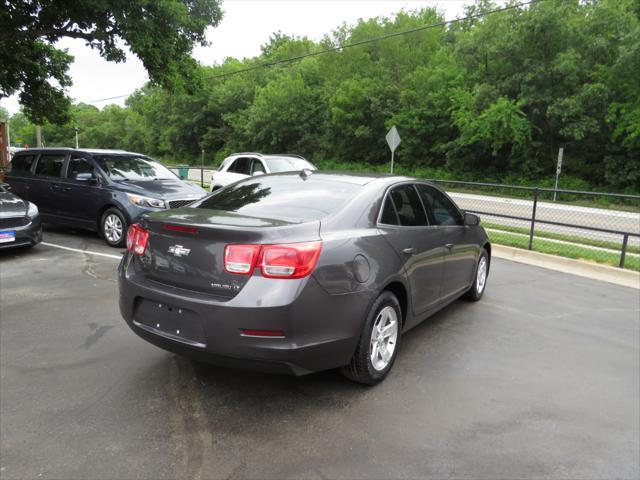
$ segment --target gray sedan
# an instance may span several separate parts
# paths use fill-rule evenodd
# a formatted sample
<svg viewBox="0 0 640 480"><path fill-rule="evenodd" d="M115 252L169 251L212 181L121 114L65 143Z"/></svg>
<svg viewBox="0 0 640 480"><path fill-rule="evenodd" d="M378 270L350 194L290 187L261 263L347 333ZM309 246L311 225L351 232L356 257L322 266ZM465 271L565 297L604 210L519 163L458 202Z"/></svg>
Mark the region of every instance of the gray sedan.
<svg viewBox="0 0 640 480"><path fill-rule="evenodd" d="M406 177L304 172L252 177L223 188L188 207L148 214L128 230L126 254L119 267L120 309L125 320L136 334L161 348L213 364L240 367L269 372L301 375L339 367L349 379L373 385L387 376L398 353L402 334L459 297L479 301L485 290L492 248L477 216L460 211L447 195L430 183Z"/></svg>

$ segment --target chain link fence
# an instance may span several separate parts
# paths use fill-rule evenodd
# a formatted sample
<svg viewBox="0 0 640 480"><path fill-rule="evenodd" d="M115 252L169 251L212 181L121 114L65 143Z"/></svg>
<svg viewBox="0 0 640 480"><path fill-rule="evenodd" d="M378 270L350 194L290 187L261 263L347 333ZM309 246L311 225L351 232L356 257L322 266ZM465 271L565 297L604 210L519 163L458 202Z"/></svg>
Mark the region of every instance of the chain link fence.
<svg viewBox="0 0 640 480"><path fill-rule="evenodd" d="M549 189L482 183L433 180L445 189L461 208L481 216L483 225L494 243L501 244L558 255L601 263L640 271L640 196L632 195Z"/></svg>

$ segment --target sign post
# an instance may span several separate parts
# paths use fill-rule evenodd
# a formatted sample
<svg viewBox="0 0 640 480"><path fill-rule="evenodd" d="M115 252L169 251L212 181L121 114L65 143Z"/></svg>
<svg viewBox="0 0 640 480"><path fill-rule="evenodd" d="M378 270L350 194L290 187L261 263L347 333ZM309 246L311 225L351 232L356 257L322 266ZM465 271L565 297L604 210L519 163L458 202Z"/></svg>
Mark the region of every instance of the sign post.
<svg viewBox="0 0 640 480"><path fill-rule="evenodd" d="M557 190L558 186L559 176L561 172L562 166L564 148L560 147L559 149L557 163L556 172L556 176L554 192L553 200L555 203L556 199Z"/></svg>
<svg viewBox="0 0 640 480"><path fill-rule="evenodd" d="M393 174L394 160L394 153L396 149L401 142L401 138L395 125L394 124L388 132L385 138L389 147L391 151L391 162L390 173Z"/></svg>

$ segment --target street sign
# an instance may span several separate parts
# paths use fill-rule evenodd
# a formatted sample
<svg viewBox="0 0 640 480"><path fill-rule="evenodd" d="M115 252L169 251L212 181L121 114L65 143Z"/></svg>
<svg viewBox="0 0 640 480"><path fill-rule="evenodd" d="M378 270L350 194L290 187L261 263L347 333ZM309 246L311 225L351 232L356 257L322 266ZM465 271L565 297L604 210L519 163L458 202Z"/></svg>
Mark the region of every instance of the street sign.
<svg viewBox="0 0 640 480"><path fill-rule="evenodd" d="M395 125L394 124L388 132L385 138L389 147L391 151L391 168L390 172L393 173L394 159L394 153L396 149L401 142L401 138Z"/></svg>
<svg viewBox="0 0 640 480"><path fill-rule="evenodd" d="M385 138L392 153L393 153L401 142L401 138L395 125L390 128Z"/></svg>

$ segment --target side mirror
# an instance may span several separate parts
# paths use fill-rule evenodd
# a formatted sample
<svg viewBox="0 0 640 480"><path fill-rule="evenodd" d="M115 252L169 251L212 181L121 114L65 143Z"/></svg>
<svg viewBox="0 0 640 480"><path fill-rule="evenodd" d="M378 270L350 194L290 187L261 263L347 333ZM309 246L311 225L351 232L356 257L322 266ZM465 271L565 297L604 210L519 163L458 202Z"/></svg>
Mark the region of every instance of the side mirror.
<svg viewBox="0 0 640 480"><path fill-rule="evenodd" d="M94 174L90 173L78 173L74 176L74 180L88 183L93 184L97 183L97 179Z"/></svg>
<svg viewBox="0 0 640 480"><path fill-rule="evenodd" d="M262 171L256 171L254 172L253 172L252 176L258 176L263 175L266 173Z"/></svg>
<svg viewBox="0 0 640 480"><path fill-rule="evenodd" d="M464 224L467 225L471 226L475 226L480 224L480 217L474 214L465 212L464 217Z"/></svg>

